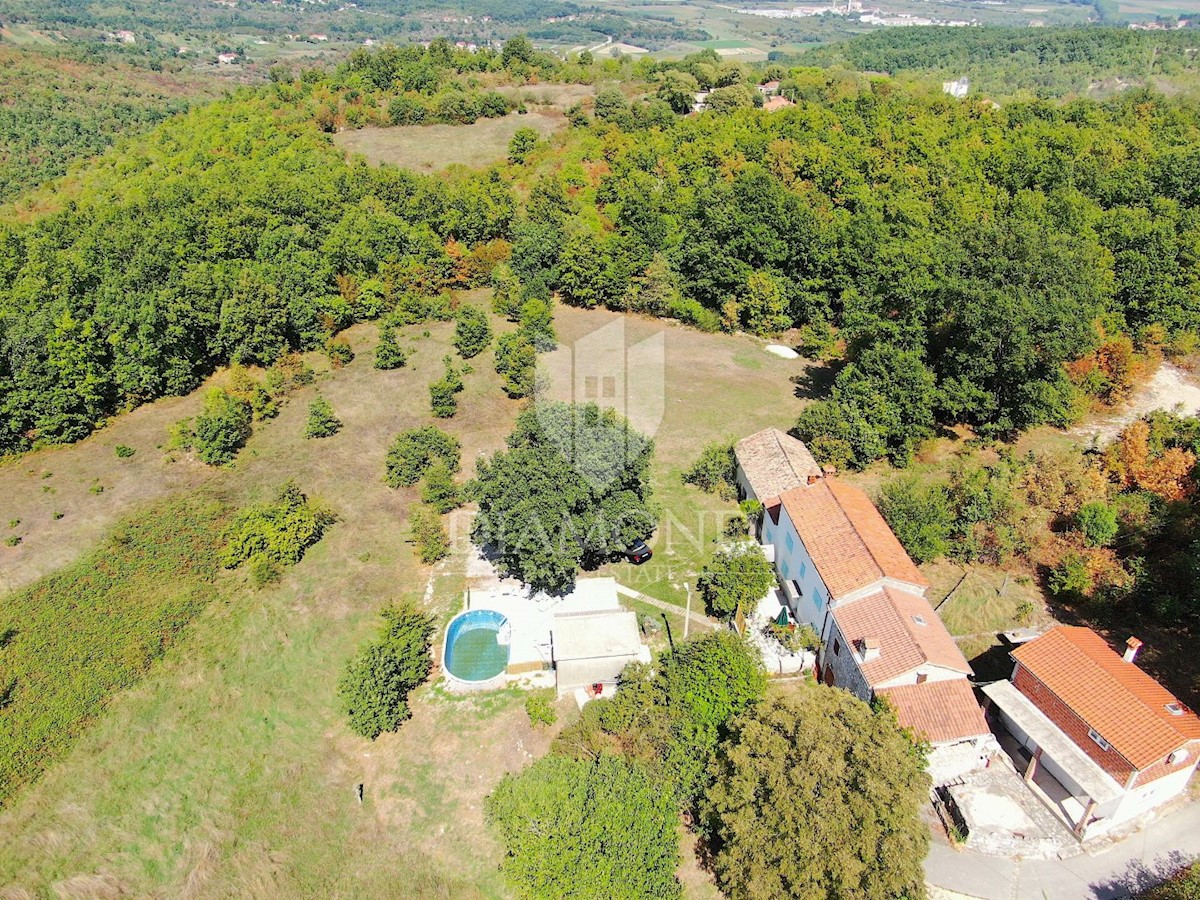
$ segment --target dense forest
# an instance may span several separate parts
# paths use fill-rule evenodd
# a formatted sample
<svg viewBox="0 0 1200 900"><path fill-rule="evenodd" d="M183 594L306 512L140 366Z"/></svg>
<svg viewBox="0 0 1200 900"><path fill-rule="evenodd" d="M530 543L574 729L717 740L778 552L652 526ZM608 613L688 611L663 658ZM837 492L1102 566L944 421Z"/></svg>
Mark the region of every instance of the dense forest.
<svg viewBox="0 0 1200 900"><path fill-rule="evenodd" d="M27 189L64 173L70 161L102 152L120 136L144 131L168 117L185 110L191 102L217 96L224 86L220 80L175 72L155 71L123 61L120 54L62 49L46 52L0 49L0 203Z"/></svg>
<svg viewBox="0 0 1200 900"><path fill-rule="evenodd" d="M1195 29L1176 32L1149 32L1115 28L1082 26L1031 29L991 27L953 30L944 28L890 28L843 42L815 48L790 61L804 65L951 79L969 76L973 90L1001 99L1023 95L1044 98L1086 93L1091 85L1110 79L1140 84L1164 81L1175 86L1200 88L1200 56L1196 52L1198 41Z"/></svg>
<svg viewBox="0 0 1200 900"><path fill-rule="evenodd" d="M858 466L886 454L901 462L938 425L966 423L998 437L1044 422L1064 424L1117 388L1119 355L1190 348L1200 324L1200 106L1139 90L1105 102L1018 102L999 109L854 76L807 69L780 72L797 105L769 115L752 107L754 72L710 54L634 67L659 97L629 103L619 91L601 90L590 110L573 109L568 138L484 172L429 178L344 163L319 131L393 116L390 111L451 92L484 103L459 70L480 65L513 79L587 76L579 64L563 65L516 40L493 58L454 53L447 47L357 54L333 74L275 75L275 84L172 121L95 167L68 206L31 224L6 227L0 253L0 372L4 406L0 445L11 452L41 441L76 440L107 415L159 395L188 390L222 361L267 362L288 347L314 347L353 320L378 315L413 291L435 293L466 278L483 279L511 244L511 268L523 286L555 292L564 302L674 316L699 327L769 333L800 326L813 351L847 359L829 400L813 406L801 428L827 459ZM702 81L728 92L724 111L677 119L669 108ZM384 292L362 303L356 285L369 278L383 282ZM464 253L489 262L464 268Z"/></svg>

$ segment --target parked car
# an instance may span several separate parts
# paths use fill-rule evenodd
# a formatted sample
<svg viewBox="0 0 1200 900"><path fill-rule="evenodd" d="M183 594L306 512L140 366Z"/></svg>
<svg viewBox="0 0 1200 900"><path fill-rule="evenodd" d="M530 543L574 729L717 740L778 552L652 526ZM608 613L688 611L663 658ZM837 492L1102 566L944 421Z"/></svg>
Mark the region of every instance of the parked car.
<svg viewBox="0 0 1200 900"><path fill-rule="evenodd" d="M625 553L630 562L639 565L649 560L652 556L652 552L644 540L639 539L633 542L627 549Z"/></svg>

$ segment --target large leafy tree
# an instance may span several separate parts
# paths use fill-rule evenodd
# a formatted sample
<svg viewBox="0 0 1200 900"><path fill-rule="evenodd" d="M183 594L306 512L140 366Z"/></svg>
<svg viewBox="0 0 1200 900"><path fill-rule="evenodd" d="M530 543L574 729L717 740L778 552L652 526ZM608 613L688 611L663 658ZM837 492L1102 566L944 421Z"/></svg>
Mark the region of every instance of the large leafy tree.
<svg viewBox="0 0 1200 900"><path fill-rule="evenodd" d="M678 818L671 797L660 790L656 779L641 765L605 753L593 760L579 760L557 755L545 757L520 774L507 776L487 799L487 817L499 831L507 849L501 868L520 897L552 899L566 897L600 900L663 900L680 896L681 888L674 874L679 862Z"/></svg>
<svg viewBox="0 0 1200 900"><path fill-rule="evenodd" d="M535 587L560 591L571 586L580 567L594 567L653 530L655 518L648 503L649 488L645 481L653 443L635 430L618 413L595 406L541 402L521 413L506 449L480 464L469 492L481 507L472 532L475 542L493 547L503 568Z"/></svg>
<svg viewBox="0 0 1200 900"><path fill-rule="evenodd" d="M787 897L805 900L852 898L895 900L924 897L922 864L929 840L928 830L918 815L930 789L921 750L899 726L888 708L873 709L847 692L801 684L793 691L768 699L735 720L712 765L713 780L701 805L701 822L714 851L712 866L722 889L730 898Z"/></svg>

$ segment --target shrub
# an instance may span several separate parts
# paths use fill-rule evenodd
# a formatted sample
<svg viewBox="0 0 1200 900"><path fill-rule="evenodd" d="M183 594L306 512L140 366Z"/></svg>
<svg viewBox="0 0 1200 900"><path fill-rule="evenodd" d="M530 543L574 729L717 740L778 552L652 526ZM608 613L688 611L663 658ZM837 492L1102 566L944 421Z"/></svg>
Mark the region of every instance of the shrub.
<svg viewBox="0 0 1200 900"><path fill-rule="evenodd" d="M310 439L328 437L337 433L341 428L343 423L335 414L330 402L323 397L317 397L310 405L305 430L305 437Z"/></svg>
<svg viewBox="0 0 1200 900"><path fill-rule="evenodd" d="M343 367L351 362L354 358L354 353L348 341L343 338L331 338L326 345L326 353L331 365L335 369Z"/></svg>
<svg viewBox="0 0 1200 900"><path fill-rule="evenodd" d="M439 516L427 507L419 507L413 511L410 524L419 557L423 563L433 563L445 557L449 551L449 538Z"/></svg>
<svg viewBox="0 0 1200 900"><path fill-rule="evenodd" d="M115 454L117 457L122 459L131 457L136 453L135 449L126 445L117 445L115 448Z"/></svg>
<svg viewBox="0 0 1200 900"><path fill-rule="evenodd" d="M382 325L380 329L379 341L374 351L374 368L378 370L393 370L403 367L407 360L407 355L397 342L394 328Z"/></svg>
<svg viewBox="0 0 1200 900"><path fill-rule="evenodd" d="M454 344L463 359L470 359L482 352L489 345L492 335L491 328L486 314L476 306L463 305L458 310L454 335Z"/></svg>
<svg viewBox="0 0 1200 900"><path fill-rule="evenodd" d="M1116 537L1118 530L1118 521L1115 509L1105 502L1093 502L1081 506L1075 517L1076 526L1082 534L1087 545L1091 547L1106 547Z"/></svg>
<svg viewBox="0 0 1200 900"><path fill-rule="evenodd" d="M528 693L525 703L525 710L529 718L531 725L536 726L540 725L553 726L557 720L557 714L553 702L553 690L539 690Z"/></svg>
<svg viewBox="0 0 1200 900"><path fill-rule="evenodd" d="M297 388L312 384L315 378L314 370L306 363L299 353L287 353L280 356L266 373L264 380L267 390L275 397L284 397Z"/></svg>
<svg viewBox="0 0 1200 900"><path fill-rule="evenodd" d="M740 606L748 611L763 598L776 582L774 568L767 560L758 544L750 541L744 541L715 552L706 564L697 583L710 614L726 620L732 618Z"/></svg>
<svg viewBox="0 0 1200 900"><path fill-rule="evenodd" d="M7 547L15 547L21 544L23 539L20 535L12 535L7 537L4 542Z"/></svg>
<svg viewBox="0 0 1200 900"><path fill-rule="evenodd" d="M495 355L495 371L502 376L504 390L508 396L515 398L527 397L534 393L536 385L537 363L537 350L528 337L520 332L512 332L502 335L498 340Z"/></svg>
<svg viewBox="0 0 1200 900"><path fill-rule="evenodd" d="M251 433L252 410L249 404L218 388L213 388L206 396L202 413L196 418L194 428L190 437L190 444L201 460L211 465L223 465L231 461Z"/></svg>
<svg viewBox="0 0 1200 900"><path fill-rule="evenodd" d="M556 755L545 757L521 773L507 775L485 802L488 820L500 833L506 852L500 867L519 896L544 900L567 897L583 900L609 900L613 898L641 898L663 900L680 896L681 888L674 874L679 863L678 816L669 795L662 792L656 779L643 766L609 754L601 754L595 759L576 760Z"/></svg>
<svg viewBox="0 0 1200 900"><path fill-rule="evenodd" d="M337 516L320 502L308 500L294 481L288 481L280 488L273 502L254 505L239 512L224 535L225 544L222 554L222 562L228 568L234 568L258 555L283 565L298 563L307 548L318 541L329 526L337 521Z"/></svg>
<svg viewBox="0 0 1200 900"><path fill-rule="evenodd" d="M439 418L448 418L453 416L457 410L457 395L464 387L460 373L454 368L449 357L445 357L445 374L442 379L431 384L429 388L432 414Z"/></svg>
<svg viewBox="0 0 1200 900"><path fill-rule="evenodd" d="M437 460L427 470L421 490L422 501L435 509L438 513L447 513L461 505L461 492L454 480L453 473L443 460Z"/></svg>
<svg viewBox="0 0 1200 900"><path fill-rule="evenodd" d="M393 442L387 453L385 482L394 488L414 485L433 461L442 461L451 472L457 472L460 464L461 445L458 440L435 426L427 426L400 433Z"/></svg>
<svg viewBox="0 0 1200 900"><path fill-rule="evenodd" d="M711 443L705 447L692 467L683 474L683 482L696 486L707 493L715 493L724 500L734 500L737 495L736 482L736 463L732 443L728 441Z"/></svg>
<svg viewBox="0 0 1200 900"><path fill-rule="evenodd" d="M522 303L518 318L519 331L534 345L538 352L548 352L554 350L557 345L557 338L553 324L552 301L548 299L540 299L535 297L526 300Z"/></svg>
<svg viewBox="0 0 1200 900"><path fill-rule="evenodd" d="M878 502L878 508L910 556L918 563L928 562L944 555L949 549L954 520L947 491L943 485L923 485L912 476L893 480L885 485Z"/></svg>
<svg viewBox="0 0 1200 900"><path fill-rule="evenodd" d="M241 365L234 365L230 370L228 392L234 397L248 404L252 411L252 416L255 421L269 420L277 416L281 407L279 401Z"/></svg>
<svg viewBox="0 0 1200 900"><path fill-rule="evenodd" d="M513 135L508 147L508 160L514 164L522 164L526 158L536 147L539 141L539 133L531 127L520 127Z"/></svg>
<svg viewBox="0 0 1200 900"><path fill-rule="evenodd" d="M395 731L411 714L408 699L412 691L426 680L431 670L430 644L435 625L431 618L410 606L388 606L382 612L383 623L378 639L367 644L349 663L338 683L338 694L353 732L372 740L384 732Z"/></svg>
<svg viewBox="0 0 1200 900"><path fill-rule="evenodd" d="M1055 595L1064 595L1082 597L1089 595L1093 586L1093 579L1085 556L1079 553L1072 552L1064 555L1061 561L1050 572L1048 583L1051 590Z"/></svg>

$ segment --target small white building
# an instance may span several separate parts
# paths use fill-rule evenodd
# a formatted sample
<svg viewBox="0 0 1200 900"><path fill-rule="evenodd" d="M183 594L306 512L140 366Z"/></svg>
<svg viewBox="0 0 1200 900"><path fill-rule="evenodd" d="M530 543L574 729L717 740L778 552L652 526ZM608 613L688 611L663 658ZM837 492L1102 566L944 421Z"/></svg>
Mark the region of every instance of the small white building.
<svg viewBox="0 0 1200 900"><path fill-rule="evenodd" d="M560 613L555 615L551 629L551 644L558 696L563 696L578 689L600 685L602 695L614 688L621 672L631 661L649 662L649 650L642 645L636 613L618 609Z"/></svg>

